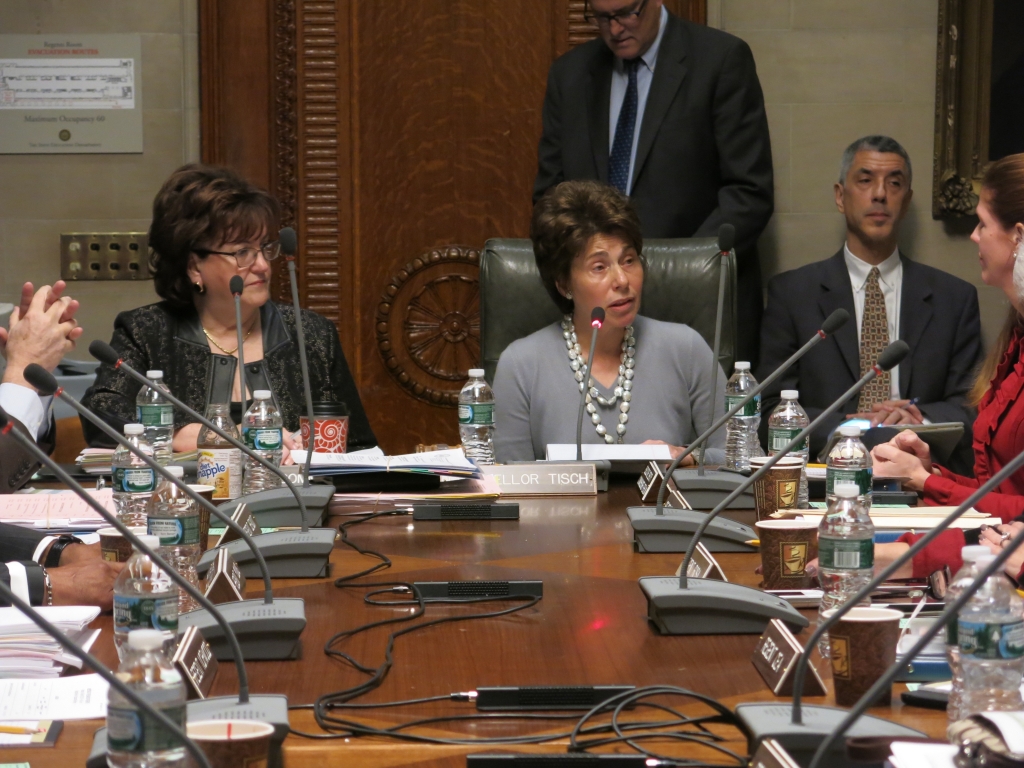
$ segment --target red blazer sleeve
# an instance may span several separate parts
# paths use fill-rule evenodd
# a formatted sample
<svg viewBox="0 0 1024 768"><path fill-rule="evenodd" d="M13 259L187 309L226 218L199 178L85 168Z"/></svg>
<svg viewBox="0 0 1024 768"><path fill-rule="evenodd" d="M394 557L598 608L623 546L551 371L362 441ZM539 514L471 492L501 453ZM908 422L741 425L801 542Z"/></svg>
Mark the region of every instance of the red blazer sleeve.
<svg viewBox="0 0 1024 768"><path fill-rule="evenodd" d="M928 478L924 487L925 503L942 506L958 506L968 499L978 488L980 484L977 480L963 477L943 469L941 476L933 475ZM975 505L976 509L989 515L1000 518L1004 522L1009 522L1024 513L1024 496L992 492Z"/></svg>
<svg viewBox="0 0 1024 768"><path fill-rule="evenodd" d="M965 544L964 533L959 529L947 529L928 545L913 557L913 578L926 578L933 573L948 565L952 573L956 573L962 566L961 551ZM913 545L926 534L908 533L901 535L898 541L909 545Z"/></svg>

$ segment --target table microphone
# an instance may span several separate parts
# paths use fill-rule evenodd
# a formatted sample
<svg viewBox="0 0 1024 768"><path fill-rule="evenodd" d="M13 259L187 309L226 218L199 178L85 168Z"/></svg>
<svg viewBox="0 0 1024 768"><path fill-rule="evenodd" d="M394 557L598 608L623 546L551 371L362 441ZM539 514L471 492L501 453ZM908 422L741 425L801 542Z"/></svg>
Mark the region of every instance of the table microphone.
<svg viewBox="0 0 1024 768"><path fill-rule="evenodd" d="M585 411L586 401L590 386L590 378L589 374L592 368L596 346L598 332L603 325L606 313L603 307L597 306L591 311L591 322L592 332L587 362L579 361L581 377L579 384L581 390L576 431L576 462L582 462L582 437L583 415Z"/></svg>
<svg viewBox="0 0 1024 768"><path fill-rule="evenodd" d="M719 228L718 235L718 245L720 261L720 275L716 309L716 317L711 374L711 381L716 383L718 369L720 365L719 359L721 343L721 335L724 307L725 292L728 272L725 259L733 252L736 233L734 225L725 221ZM702 443L698 459L698 473L701 477L705 477L705 447Z"/></svg>
<svg viewBox="0 0 1024 768"><path fill-rule="evenodd" d="M834 730L846 713L842 710L828 707L802 707L803 685L811 653L824 633L851 609L863 603L879 585L888 579L922 550L986 495L998 487L1024 465L1023 451L984 483L959 506L887 567L878 572L869 583L837 608L834 614L819 625L808 640L793 672L793 708L780 708L774 704L742 704L737 707L736 714L746 725L751 737L751 746L766 738L773 738L791 749L797 739L808 752L821 739ZM869 726L858 723L858 735L875 735L875 731L864 731ZM912 659L914 654L908 654L905 658Z"/></svg>
<svg viewBox="0 0 1024 768"><path fill-rule="evenodd" d="M205 768L212 768L205 754L174 721L170 720L165 713L155 708L143 697L120 680L112 671L47 620L37 611L13 592L6 583L0 580L0 596L34 622L39 628L86 665L97 672L107 683L141 710L149 717L154 719L175 736L200 764ZM7 421L4 432L10 427Z"/></svg>
<svg viewBox="0 0 1024 768"><path fill-rule="evenodd" d="M291 494L301 513L297 518L271 522L270 515L262 515L260 523L269 527L281 527L293 524L301 525L302 533L308 540L320 542L323 529L309 529L309 520L315 517L314 522L318 522L323 513L323 509L333 496L334 490L332 486L314 485L297 489L280 468L257 454L233 436L225 432L179 399L163 386L145 377L121 359L116 351L108 344L96 339L89 346L90 353L100 361L124 372L144 385L156 389L175 406L181 409L191 419L206 426L251 459L267 468L283 480L287 487L274 489L242 497L220 505L222 510L229 513L240 503L246 503L254 514L258 511L266 512L270 509L279 509L283 500ZM319 511L312 515L307 511L306 500L319 505ZM329 529L331 545L333 547L334 530Z"/></svg>
<svg viewBox="0 0 1024 768"><path fill-rule="evenodd" d="M300 361L309 429L309 443L306 447L307 459L303 467L303 488L310 485L309 476L312 456L315 451L316 433L305 341L301 308L299 300L295 261L297 248L297 235L293 227L285 227L279 231L279 240L284 258L288 268Z"/></svg>
<svg viewBox="0 0 1024 768"><path fill-rule="evenodd" d="M793 629L808 626L808 620L786 601L759 590L731 583L709 579L688 578L688 569L697 543L712 521L749 486L759 479L818 426L821 421L836 410L871 380L894 367L910 352L905 341L897 340L888 346L879 356L875 364L847 391L837 399L785 446L706 515L690 512L703 518L693 534L677 580L673 577L646 577L638 580L648 602L648 617L663 634L729 634L760 633L772 619L781 619Z"/></svg>
<svg viewBox="0 0 1024 768"><path fill-rule="evenodd" d="M39 461L52 470L56 477L121 534L139 551L143 552L164 571L173 582L196 600L203 609L179 615L179 628L196 625L216 653L211 637L216 634L220 639L219 645L230 649L230 655L218 655L218 659L233 660L238 674L239 697L221 697L189 703L189 712L198 719L229 719L238 717L272 722L275 726L275 739L282 740L289 729L287 698L282 695L261 695L250 697L242 646L224 613L231 614L247 634L252 634L246 625L260 620L263 615L273 612L286 617L288 604L302 602L294 599L279 599L270 607L259 601L246 601L242 603L227 603L218 608L153 550L145 544L113 514L104 508L30 437L16 428L6 413L0 408L0 433L9 435ZM302 631L300 627L284 634L293 634L292 646L297 645L297 636ZM254 637L254 643L275 641L275 637ZM248 609L240 612L236 606L247 605Z"/></svg>
<svg viewBox="0 0 1024 768"><path fill-rule="evenodd" d="M241 412L243 417L247 410L246 385L244 370L244 358L243 349L244 339L242 331L241 305L240 301L244 286L244 282L240 275L234 275L229 282L229 289L233 295L236 320L236 324L238 371L238 379L239 383Z"/></svg>
<svg viewBox="0 0 1024 768"><path fill-rule="evenodd" d="M627 512L634 530L635 549L640 552L684 552L699 517L690 514L689 510L665 512L664 503L668 488L668 481L662 483L658 494L656 507L629 507ZM827 317L818 331L799 349L691 443L672 463L665 472L665 478L673 478L678 465L699 446L703 446L710 437L749 402L784 373L812 348L841 327L849 320L849 313L840 307ZM758 538L753 530L745 526L737 527L729 521L717 521L708 528L709 540L705 542L710 551L751 551L750 547L743 542ZM678 528L682 520L683 529Z"/></svg>

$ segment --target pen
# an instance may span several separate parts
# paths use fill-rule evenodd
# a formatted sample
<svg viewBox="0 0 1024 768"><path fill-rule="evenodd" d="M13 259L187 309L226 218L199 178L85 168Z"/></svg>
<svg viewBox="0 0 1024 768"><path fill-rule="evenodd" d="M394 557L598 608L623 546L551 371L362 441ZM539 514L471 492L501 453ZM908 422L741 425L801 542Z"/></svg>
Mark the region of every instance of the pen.
<svg viewBox="0 0 1024 768"><path fill-rule="evenodd" d="M920 400L919 396L914 398L910 399L907 404L907 407L919 405L918 404Z"/></svg>

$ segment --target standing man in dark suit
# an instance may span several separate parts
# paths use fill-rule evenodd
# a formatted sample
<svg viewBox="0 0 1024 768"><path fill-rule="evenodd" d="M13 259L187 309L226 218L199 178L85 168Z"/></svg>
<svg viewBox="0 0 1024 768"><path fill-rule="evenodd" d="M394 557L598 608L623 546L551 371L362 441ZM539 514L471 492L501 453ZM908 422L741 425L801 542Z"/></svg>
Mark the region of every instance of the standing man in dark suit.
<svg viewBox="0 0 1024 768"><path fill-rule="evenodd" d="M971 438L972 413L965 399L982 352L977 288L942 271L910 261L897 247L898 225L905 216L912 197L912 168L908 154L898 142L885 136L867 136L856 141L845 150L834 192L837 209L845 216L847 227L846 244L832 257L779 275L770 280L762 333L760 377L765 377L820 328L823 320L837 308L847 309L852 321L807 354L764 393L763 413L767 415L778 401L780 389L799 389L801 403L812 419L861 377L884 347L899 338L910 346L910 355L897 367L870 383L811 436L810 453L812 460L820 453L830 433L849 416L871 420L872 426L932 422L964 422L965 435L949 464L959 472L972 469ZM768 418L762 418L763 441Z"/></svg>
<svg viewBox="0 0 1024 768"><path fill-rule="evenodd" d="M638 213L645 238L713 237L725 221L736 226L738 267L738 359L755 361L762 308L761 277L756 244L773 211L773 178L769 134L761 90L750 49L742 40L720 31L685 21L666 12L660 0L588 0L587 16L601 37L579 46L558 59L550 69L545 99L534 202L549 188L565 180L594 179L609 183L629 195Z"/></svg>

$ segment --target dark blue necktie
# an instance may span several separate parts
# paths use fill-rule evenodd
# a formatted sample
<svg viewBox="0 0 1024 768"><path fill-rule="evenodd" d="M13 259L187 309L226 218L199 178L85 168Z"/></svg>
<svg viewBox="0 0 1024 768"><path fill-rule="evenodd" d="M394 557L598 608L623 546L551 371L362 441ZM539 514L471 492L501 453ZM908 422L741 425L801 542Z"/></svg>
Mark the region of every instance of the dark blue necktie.
<svg viewBox="0 0 1024 768"><path fill-rule="evenodd" d="M642 58L623 61L628 78L628 85L619 114L615 132L614 141L609 160L609 183L627 195L629 174L638 106L637 70Z"/></svg>

